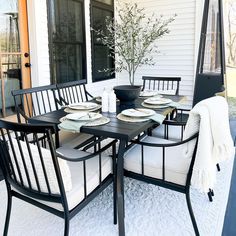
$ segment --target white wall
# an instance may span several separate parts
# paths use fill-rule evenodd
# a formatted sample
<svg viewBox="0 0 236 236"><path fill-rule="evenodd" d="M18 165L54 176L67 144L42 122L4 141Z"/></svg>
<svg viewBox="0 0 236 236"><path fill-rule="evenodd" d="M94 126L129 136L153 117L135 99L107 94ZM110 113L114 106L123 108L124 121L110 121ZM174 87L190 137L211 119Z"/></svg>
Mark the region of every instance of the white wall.
<svg viewBox="0 0 236 236"><path fill-rule="evenodd" d="M155 66L144 66L140 67L136 74L136 78L137 84L141 82L141 78L143 75L158 76L179 76L183 79L180 84L180 94L188 96L188 103L191 104L192 100L194 84L196 59L198 44L198 40L197 40L199 33L199 25L200 19L196 20L196 16L200 17L200 11L199 7L203 4L199 4L199 0L147 0L133 0L133 2L137 2L139 6L144 7L147 15L151 15L153 12L157 15L164 15L164 18L168 18L176 14L178 14L174 22L169 25L170 33L159 40L157 42L159 54L154 54L153 57L155 62ZM120 76L122 81L121 83L127 80L127 75L123 72Z"/></svg>
<svg viewBox="0 0 236 236"><path fill-rule="evenodd" d="M164 76L182 76L182 81L180 87L180 94L187 95L190 104L192 100L196 59L198 44L199 27L201 20L201 5L202 0L143 0L136 0L140 6L145 8L147 14L152 14L153 11L158 14L163 14L166 18L177 14L176 20L169 27L171 31L169 35L163 37L158 43L158 50L161 52L157 55L153 55L156 63L155 66L144 66L139 69L136 74L137 83L141 83L141 78L143 75ZM30 39L30 46L32 70L32 86L50 84L49 58L48 47L47 15L46 0L28 0L29 27ZM95 95L99 95L104 87L112 87L117 84L128 83L127 75L124 73L117 74L118 80L111 80L102 82L92 83L91 72L91 52L90 33L89 0L85 0L86 29L87 55L87 68L88 90Z"/></svg>

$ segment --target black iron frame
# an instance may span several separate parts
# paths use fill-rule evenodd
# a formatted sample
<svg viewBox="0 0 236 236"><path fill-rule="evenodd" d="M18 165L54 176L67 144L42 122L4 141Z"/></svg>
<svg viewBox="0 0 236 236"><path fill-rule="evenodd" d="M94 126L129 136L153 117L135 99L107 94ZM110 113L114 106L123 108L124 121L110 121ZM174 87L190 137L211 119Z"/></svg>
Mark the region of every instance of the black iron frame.
<svg viewBox="0 0 236 236"><path fill-rule="evenodd" d="M52 137L52 133L55 132L53 125L46 124L46 125L19 124L5 121L0 121L0 127L2 138L0 141L0 149L1 153L0 158L0 165L3 171L8 196L7 211L4 229L4 236L6 236L8 232L12 203L12 198L15 197L27 202L60 217L64 219L64 235L67 236L69 233L69 221L74 216L111 183L113 182L114 216L114 224L118 223L117 222L116 186L116 139L94 153L86 155L82 157L74 159L65 156L59 155L56 151ZM83 162L84 178L84 200L71 210L69 210L64 186L58 162L58 157L62 158L68 161L79 162ZM39 142L37 139L37 134L46 134L54 168L59 189L59 194L52 193L50 189L50 184L48 181L47 173L45 168L42 154L40 150ZM99 186L89 194L87 194L86 187L86 160L94 157L99 155ZM36 137L35 141L38 148L44 175L47 185L48 191L41 191L38 181L38 177L35 168L33 154L31 153L27 136L30 132ZM101 153L112 146L113 174L108 175L102 182L101 175ZM24 135L30 157L31 164L33 168L34 177L37 184L37 188L32 188L28 168L25 164L25 159L20 142L23 133ZM15 135L21 155L21 157L16 157L12 143L11 130ZM59 210L39 202L38 200L53 202L61 204L64 210L62 211ZM22 174L23 170L19 168L18 162L18 158L22 159L24 166L24 172L27 178L28 187L22 178ZM14 160L15 162L15 167L13 164L8 149L11 145ZM18 173L19 179L16 178L16 173ZM17 136L20 131L21 136Z"/></svg>
<svg viewBox="0 0 236 236"><path fill-rule="evenodd" d="M195 234L198 236L200 235L199 232L191 204L190 197L190 186L193 168L196 156L197 147L198 141L198 133L194 134L196 135L193 135L187 139L180 142L168 144L164 144L150 143L143 141L141 141L138 139L131 141L136 144L141 145L141 167L142 173L140 174L126 170L124 171L124 175L128 177L156 185L173 190L179 192L184 193L186 196L187 205L190 216L194 230ZM186 182L186 184L184 185L177 184L169 182L165 180L165 152L166 148L171 147L178 146L188 142L193 141L193 140L197 140L196 141L192 157L187 175ZM162 161L163 162L162 169L162 179L159 179L147 176L144 173L144 146L155 147L163 148L162 149L162 154L163 152ZM117 174L119 175L119 171Z"/></svg>

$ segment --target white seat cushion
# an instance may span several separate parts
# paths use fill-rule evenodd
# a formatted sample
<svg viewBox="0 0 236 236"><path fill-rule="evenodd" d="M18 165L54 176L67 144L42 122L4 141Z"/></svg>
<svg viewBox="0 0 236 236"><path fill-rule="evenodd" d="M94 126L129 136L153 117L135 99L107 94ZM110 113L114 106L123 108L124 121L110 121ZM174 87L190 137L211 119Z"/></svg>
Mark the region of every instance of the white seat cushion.
<svg viewBox="0 0 236 236"><path fill-rule="evenodd" d="M69 211L77 205L84 199L84 185L83 170L83 166L82 162L73 162L67 161L70 169L72 181L72 190L66 193L68 204ZM87 195L93 191L99 184L99 160L98 155L86 161L86 177ZM112 173L112 158L107 156L102 156L102 163L101 167L102 171L102 180L104 180L108 175ZM81 151L68 148L62 147L58 149L57 148L57 152L62 154L71 158L76 158L88 155L88 153ZM61 204L51 203L46 204L52 206L59 210L63 210Z"/></svg>
<svg viewBox="0 0 236 236"><path fill-rule="evenodd" d="M72 185L72 189L66 192L66 194L68 205L68 209L71 210L76 206L82 201L84 200L84 183L83 170L83 166L82 162L75 162L67 161L68 166L71 174ZM95 188L99 186L99 157L97 156L86 161L86 179L87 195L92 192ZM101 179L104 180L108 175L112 173L112 158L107 156L101 156L101 166L102 172ZM56 151L62 154L71 158L76 158L84 156L89 154L89 153L73 149L61 147ZM61 211L63 211L63 207L60 203L56 203L35 199L37 201Z"/></svg>
<svg viewBox="0 0 236 236"><path fill-rule="evenodd" d="M187 174L191 160L184 157L183 154L183 145L178 146L166 148L165 157L166 155L165 162L165 179L166 181L182 185L186 185L186 180ZM144 175L155 178L162 179L162 148L156 147L152 147L144 146ZM141 174L141 145L136 145L125 153L124 163L124 167L126 170ZM150 136L143 139L142 141L146 142L155 143L174 143L171 141Z"/></svg>
<svg viewBox="0 0 236 236"><path fill-rule="evenodd" d="M180 141L181 139L181 126L179 126L169 125L168 128L168 139L174 141ZM161 125L156 128L152 130L152 136L155 137L164 138L164 128L165 126L163 124Z"/></svg>

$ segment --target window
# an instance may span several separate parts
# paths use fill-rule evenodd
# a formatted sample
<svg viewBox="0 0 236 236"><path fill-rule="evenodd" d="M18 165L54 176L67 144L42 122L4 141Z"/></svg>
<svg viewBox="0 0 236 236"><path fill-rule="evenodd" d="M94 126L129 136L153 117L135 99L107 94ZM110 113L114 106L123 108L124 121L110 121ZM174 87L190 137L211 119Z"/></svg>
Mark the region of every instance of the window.
<svg viewBox="0 0 236 236"><path fill-rule="evenodd" d="M93 31L91 32L92 36L92 78L93 82L109 79L114 77L114 75L109 72L103 71L107 69L113 70L111 69L114 68L114 61L110 56L109 58L109 53L110 53L108 48L96 39L96 35ZM114 16L114 4L113 0L92 0L91 17L91 24L92 28L97 29L99 29L104 28L105 24L105 20L107 16L112 17Z"/></svg>
<svg viewBox="0 0 236 236"><path fill-rule="evenodd" d="M86 53L85 34L84 11L84 0L48 0L49 43L50 57L51 79L51 83L59 83L86 79Z"/></svg>

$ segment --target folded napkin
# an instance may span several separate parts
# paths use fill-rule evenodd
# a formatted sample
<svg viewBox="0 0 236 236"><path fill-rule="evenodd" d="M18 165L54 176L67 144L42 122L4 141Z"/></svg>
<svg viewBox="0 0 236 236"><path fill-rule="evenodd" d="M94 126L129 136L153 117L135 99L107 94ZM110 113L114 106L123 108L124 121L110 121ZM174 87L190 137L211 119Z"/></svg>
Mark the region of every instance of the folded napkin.
<svg viewBox="0 0 236 236"><path fill-rule="evenodd" d="M151 118L151 120L156 122L160 124L162 124L164 120L166 117L166 116L156 113L155 115L149 117L150 120Z"/></svg>
<svg viewBox="0 0 236 236"><path fill-rule="evenodd" d="M66 120L62 121L58 126L60 130L61 129L68 131L76 132L80 132L80 128L88 122L84 121L77 121Z"/></svg>

